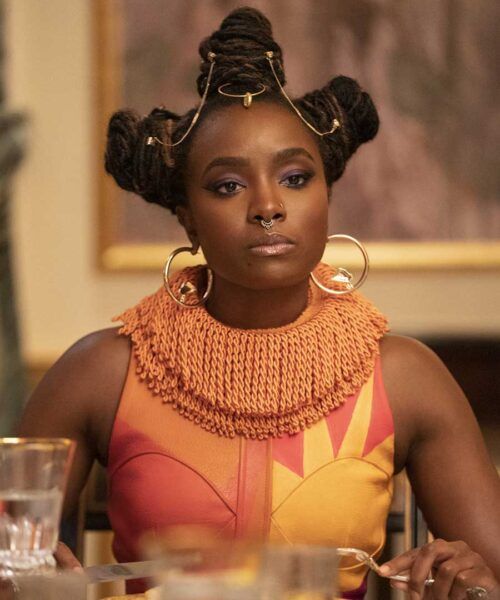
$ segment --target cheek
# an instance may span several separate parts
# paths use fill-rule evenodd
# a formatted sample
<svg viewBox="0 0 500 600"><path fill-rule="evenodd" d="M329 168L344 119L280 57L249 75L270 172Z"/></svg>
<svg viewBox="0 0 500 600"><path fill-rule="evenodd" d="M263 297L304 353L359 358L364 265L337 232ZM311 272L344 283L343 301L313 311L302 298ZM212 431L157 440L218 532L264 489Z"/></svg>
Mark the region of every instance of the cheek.
<svg viewBox="0 0 500 600"><path fill-rule="evenodd" d="M198 207L193 213L193 218L199 241L207 261L216 268L216 265L222 261L227 263L228 257L228 253L234 250L241 241L242 234L240 230L241 226L234 212L226 210L222 207L211 204L205 208Z"/></svg>
<svg viewBox="0 0 500 600"><path fill-rule="evenodd" d="M310 240L308 246L310 258L313 266L314 266L322 259L327 241L328 231L328 204L325 209L317 212L317 214L311 215L309 231Z"/></svg>
<svg viewBox="0 0 500 600"><path fill-rule="evenodd" d="M301 214L297 215L296 222L301 224L300 238L301 238L304 251L304 258L309 270L312 270L322 258L327 241L328 231L328 210L329 208L328 197L324 189L321 188L315 192L314 201L299 207ZM290 214L291 219L295 216Z"/></svg>
<svg viewBox="0 0 500 600"><path fill-rule="evenodd" d="M234 255L234 249L238 247L238 243L242 240L235 236L235 230L228 227L224 227L214 224L214 226L206 230L199 236L200 243L207 261L214 265L221 262L227 263L231 255Z"/></svg>
<svg viewBox="0 0 500 600"><path fill-rule="evenodd" d="M299 227L301 236L304 241L322 243L326 243L328 227L328 212L329 208L328 197L326 193L322 187L318 185L318 189L312 191L310 196L306 199L288 203L288 211L287 218L291 225Z"/></svg>

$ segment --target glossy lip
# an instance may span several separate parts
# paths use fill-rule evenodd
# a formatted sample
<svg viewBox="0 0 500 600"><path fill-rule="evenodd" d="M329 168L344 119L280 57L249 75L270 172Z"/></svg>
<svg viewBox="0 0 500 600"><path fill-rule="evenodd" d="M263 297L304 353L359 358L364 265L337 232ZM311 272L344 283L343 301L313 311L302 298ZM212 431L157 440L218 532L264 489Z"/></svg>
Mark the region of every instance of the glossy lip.
<svg viewBox="0 0 500 600"><path fill-rule="evenodd" d="M250 251L253 254L260 256L275 256L287 254L293 250L296 243L289 238L281 234L275 233L270 234L265 234L253 240L249 246Z"/></svg>
<svg viewBox="0 0 500 600"><path fill-rule="evenodd" d="M275 233L270 233L268 234L264 234L256 238L249 244L249 248L264 246L269 246L281 244L295 244L295 242L289 238L281 234Z"/></svg>

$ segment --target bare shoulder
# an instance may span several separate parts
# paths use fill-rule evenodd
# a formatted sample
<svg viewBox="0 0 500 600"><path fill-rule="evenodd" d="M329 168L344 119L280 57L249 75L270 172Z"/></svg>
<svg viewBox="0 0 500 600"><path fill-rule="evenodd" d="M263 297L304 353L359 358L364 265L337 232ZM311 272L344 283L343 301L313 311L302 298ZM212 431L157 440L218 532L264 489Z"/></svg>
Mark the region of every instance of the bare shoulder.
<svg viewBox="0 0 500 600"><path fill-rule="evenodd" d="M380 346L382 361L389 369L424 369L428 368L432 365L437 366L444 366L434 352L424 344L416 339L404 336L391 334L386 334L382 340Z"/></svg>
<svg viewBox="0 0 500 600"><path fill-rule="evenodd" d="M428 348L416 340L390 335L381 344L382 371L388 398L393 412L395 431L395 469L399 470L405 467L418 503L433 534L448 540L463 540L484 558L498 574L500 569L498 542L500 534L500 481L485 447L479 427L472 410L460 387L437 356Z"/></svg>
<svg viewBox="0 0 500 600"><path fill-rule="evenodd" d="M130 343L128 338L119 334L119 327L113 327L90 333L79 340L66 351L54 365L53 369L64 369L69 365L79 364L83 367L88 366L94 366L103 369L106 367L101 363L105 358L107 367L116 368L121 368L123 361L128 362Z"/></svg>
<svg viewBox="0 0 500 600"><path fill-rule="evenodd" d="M61 356L49 370L35 391L33 398L43 397L49 391L62 401L79 398L81 407L98 394L102 397L121 390L128 364L130 351L130 343L128 339L118 334L118 328L110 328L94 332L80 339ZM71 394L64 394L71 390Z"/></svg>
<svg viewBox="0 0 500 600"><path fill-rule="evenodd" d="M458 428L476 426L471 424L474 420L470 406L461 389L439 357L428 347L417 340L403 336L386 335L381 343L381 360L384 383L394 416L396 447L396 464L398 469L405 466L411 448L416 446L421 439L432 434L441 427L444 420L451 422Z"/></svg>
<svg viewBox="0 0 500 600"><path fill-rule="evenodd" d="M391 392L395 402L402 398L418 400L419 409L429 404L429 408L436 406L436 399L443 408L443 404L459 405L462 409L465 398L460 388L442 361L433 351L420 341L407 337L395 335L386 335L380 345L382 368L385 386Z"/></svg>
<svg viewBox="0 0 500 600"><path fill-rule="evenodd" d="M130 342L127 338L118 334L118 328L111 328L92 333L79 340L64 353L49 370L33 393L27 404L20 427L21 435L67 435L75 439L82 438L91 446L94 454L102 458L106 451L107 441L126 377L130 353Z"/></svg>
<svg viewBox="0 0 500 600"><path fill-rule="evenodd" d="M105 465L107 458L107 450L115 414L120 398L128 367L130 348L128 339L118 335L117 327L96 332L86 336L69 348L46 374L29 399L17 431L18 435L38 437L66 437L76 441L76 450L65 499L64 510L65 515L73 513L77 506L80 493L84 486L93 461L98 458Z"/></svg>

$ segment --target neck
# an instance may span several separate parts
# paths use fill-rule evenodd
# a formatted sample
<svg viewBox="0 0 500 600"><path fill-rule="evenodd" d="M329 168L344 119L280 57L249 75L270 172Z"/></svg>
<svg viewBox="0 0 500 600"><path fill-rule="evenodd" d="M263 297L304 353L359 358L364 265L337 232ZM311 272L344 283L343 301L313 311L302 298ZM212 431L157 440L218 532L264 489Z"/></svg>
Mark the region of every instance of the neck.
<svg viewBox="0 0 500 600"><path fill-rule="evenodd" d="M282 288L267 290L250 290L234 284L226 280L216 277L212 291L206 305L207 310L211 316L228 326L241 329L258 329L279 327L291 323L297 319L307 306L309 283L307 279L295 285Z"/></svg>

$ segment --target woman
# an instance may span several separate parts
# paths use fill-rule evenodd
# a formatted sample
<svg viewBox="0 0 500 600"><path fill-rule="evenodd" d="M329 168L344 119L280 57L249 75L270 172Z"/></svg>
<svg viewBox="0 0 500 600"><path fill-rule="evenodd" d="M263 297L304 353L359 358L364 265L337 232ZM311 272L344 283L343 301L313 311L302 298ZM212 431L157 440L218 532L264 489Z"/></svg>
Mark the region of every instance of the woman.
<svg viewBox="0 0 500 600"><path fill-rule="evenodd" d="M329 191L358 147L376 135L379 119L370 97L352 79L337 76L324 87L292 102L286 95L281 53L265 16L248 7L231 12L218 31L201 43L200 105L181 118L161 107L142 119L129 110L116 113L110 121L106 167L121 187L174 211L190 239L193 253L201 246L209 268L187 269L172 277L167 271L165 287L119 317L124 327L94 333L76 343L50 370L26 407L21 435L63 435L78 440L78 449L66 500L66 512L72 512L95 457L109 470L109 513L115 534L114 548L118 561L137 559L137 539L145 530L185 523L207 523L226 534L284 542L358 546L375 555L381 551L394 474L406 468L418 501L434 534L442 539L398 557L384 567L388 575L410 570L410 597L423 597L425 576L434 569L433 598L499 597L500 486L468 403L440 361L417 341L386 334L386 320L368 301L352 291L349 274L320 264L327 238ZM343 597L363 598L367 568L349 563L340 570ZM64 547L57 556L64 565L75 564Z"/></svg>

